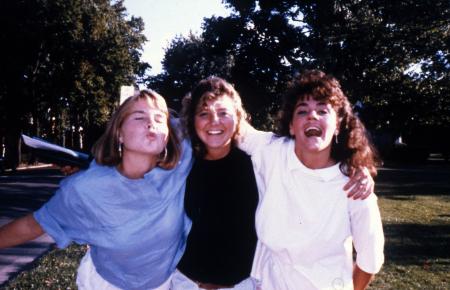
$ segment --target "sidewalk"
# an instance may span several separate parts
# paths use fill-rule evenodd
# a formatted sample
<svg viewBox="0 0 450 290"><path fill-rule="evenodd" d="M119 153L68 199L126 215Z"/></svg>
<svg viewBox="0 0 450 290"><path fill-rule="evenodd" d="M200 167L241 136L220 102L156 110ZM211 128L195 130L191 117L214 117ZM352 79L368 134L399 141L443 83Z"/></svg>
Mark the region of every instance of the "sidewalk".
<svg viewBox="0 0 450 290"><path fill-rule="evenodd" d="M16 172L8 171L0 175L0 225L6 224L12 220L25 215L36 210L51 197L54 192L58 187L59 182L63 177L58 170L48 165L42 165L18 168ZM44 254L53 247L53 241L48 235L44 235L32 241L16 247L0 250L0 287L4 286L6 282L28 266L34 260Z"/></svg>

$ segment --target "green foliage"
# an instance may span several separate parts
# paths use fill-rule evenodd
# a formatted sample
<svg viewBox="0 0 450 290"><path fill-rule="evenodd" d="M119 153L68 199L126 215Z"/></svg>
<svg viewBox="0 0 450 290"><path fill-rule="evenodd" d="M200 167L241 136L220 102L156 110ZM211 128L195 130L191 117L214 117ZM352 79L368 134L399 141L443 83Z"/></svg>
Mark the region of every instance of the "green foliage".
<svg viewBox="0 0 450 290"><path fill-rule="evenodd" d="M146 40L142 33L144 26L142 19L133 17L128 18L122 1L98 0L93 1L79 0L58 0L54 1L42 0L17 1L3 1L0 8L1 41L5 44L3 53L0 57L0 106L5 119L16 124L18 130L51 138L61 139L65 131L72 127L84 127L84 132L89 135L91 131L105 124L113 107L118 102L119 86L132 84L136 74L143 75L148 65L140 62L142 44Z"/></svg>
<svg viewBox="0 0 450 290"><path fill-rule="evenodd" d="M276 111L280 102L280 97L289 79L305 68L319 68L333 74L341 80L344 88L353 102L360 101L365 105L361 114L369 128L407 132L413 130L418 125L435 125L449 124L450 108L448 98L450 87L450 3L446 0L426 0L422 1L406 0L397 1L363 0L328 1L312 0L302 1L284 0L280 1L254 0L239 1L226 0L222 1L234 12L228 17L214 17L204 20L201 36L178 37L167 50L164 62L164 73L147 80L148 84L172 99L174 104L179 104L180 99L198 79L213 74L224 77L233 83L244 98L244 103L259 124L263 124L267 115Z"/></svg>

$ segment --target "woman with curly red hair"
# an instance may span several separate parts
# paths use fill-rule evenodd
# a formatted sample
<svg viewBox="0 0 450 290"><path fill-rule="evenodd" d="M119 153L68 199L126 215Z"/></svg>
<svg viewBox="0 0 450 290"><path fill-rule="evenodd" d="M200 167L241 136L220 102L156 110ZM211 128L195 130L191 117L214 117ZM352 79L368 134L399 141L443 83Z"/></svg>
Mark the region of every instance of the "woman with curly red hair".
<svg viewBox="0 0 450 290"><path fill-rule="evenodd" d="M278 138L273 138L267 145L267 134L251 134L245 137L242 147L251 154L257 180L260 198L256 214L256 229L259 238L251 275L260 281L263 290L323 289L365 289L373 277L380 269L384 260L383 250L384 238L376 196L372 194L365 200L348 199L342 188L352 174L365 166L372 175L376 174L376 154L367 137L364 126L352 111L351 106L337 79L317 70L306 72L293 81L285 97L278 124ZM356 263L352 264L353 246L356 251Z"/></svg>

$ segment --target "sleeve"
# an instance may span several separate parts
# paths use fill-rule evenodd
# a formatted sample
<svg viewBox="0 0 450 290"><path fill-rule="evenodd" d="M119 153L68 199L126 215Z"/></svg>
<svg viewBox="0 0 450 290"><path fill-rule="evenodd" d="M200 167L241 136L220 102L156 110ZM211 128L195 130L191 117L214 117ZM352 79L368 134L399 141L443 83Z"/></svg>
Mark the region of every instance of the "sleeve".
<svg viewBox="0 0 450 290"><path fill-rule="evenodd" d="M365 272L373 274L379 272L384 261L384 236L379 208L378 207L376 194L372 194L365 200L349 200L350 204L350 220L354 246L357 253L356 260L357 265Z"/></svg>
<svg viewBox="0 0 450 290"><path fill-rule="evenodd" d="M44 230L48 234L54 239L59 248L65 248L73 241L80 244L88 243L88 233L92 232L96 219L93 214L89 214L89 210L83 206L78 193L72 182L74 175L62 181L59 188L53 197L38 210L34 213L34 217Z"/></svg>
<svg viewBox="0 0 450 290"><path fill-rule="evenodd" d="M269 132L261 131L257 130L249 124L246 124L242 130L240 135L237 141L238 148L242 150L251 156L259 149L265 145L269 144L273 140L274 136L273 132Z"/></svg>

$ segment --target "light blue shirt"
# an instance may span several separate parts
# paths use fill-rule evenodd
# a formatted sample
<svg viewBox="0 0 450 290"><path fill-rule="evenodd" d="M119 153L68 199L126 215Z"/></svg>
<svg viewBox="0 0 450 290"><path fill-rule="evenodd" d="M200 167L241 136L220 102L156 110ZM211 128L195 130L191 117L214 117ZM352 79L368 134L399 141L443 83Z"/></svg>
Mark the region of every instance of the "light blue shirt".
<svg viewBox="0 0 450 290"><path fill-rule="evenodd" d="M79 244L89 244L93 262L98 272L105 280L123 289L145 289L154 288L166 281L173 272L184 251L186 239L191 223L185 214L183 204L186 179L192 164L192 150L189 142L185 139L182 143L182 155L179 163L173 170L165 170L158 167L145 174L144 178L136 180L129 179L123 176L113 167L101 166L93 162L88 169L63 180L58 191L44 206L34 213L34 217L42 227L56 242L59 247L66 247L73 241Z"/></svg>

